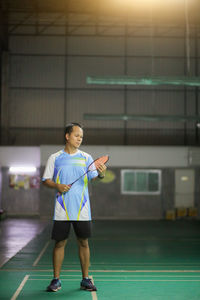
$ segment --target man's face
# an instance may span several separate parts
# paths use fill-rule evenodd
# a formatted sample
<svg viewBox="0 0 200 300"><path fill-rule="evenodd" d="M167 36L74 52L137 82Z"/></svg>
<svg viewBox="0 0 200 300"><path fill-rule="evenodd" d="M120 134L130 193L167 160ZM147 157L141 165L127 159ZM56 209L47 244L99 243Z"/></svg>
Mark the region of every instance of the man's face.
<svg viewBox="0 0 200 300"><path fill-rule="evenodd" d="M73 130L70 134L66 134L66 139L68 144L73 147L75 148L79 148L82 142L83 138L83 131L79 126L75 126L74 125Z"/></svg>

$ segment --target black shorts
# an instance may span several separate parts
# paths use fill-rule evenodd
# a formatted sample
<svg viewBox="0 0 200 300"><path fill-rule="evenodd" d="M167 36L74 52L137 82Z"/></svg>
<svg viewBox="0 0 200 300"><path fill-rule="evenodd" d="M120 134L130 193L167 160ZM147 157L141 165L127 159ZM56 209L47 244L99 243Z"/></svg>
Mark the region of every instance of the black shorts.
<svg viewBox="0 0 200 300"><path fill-rule="evenodd" d="M69 236L71 225L72 223L76 236L79 238L86 239L90 237L91 235L91 221L54 221L52 232L52 239L57 241L61 241L67 239Z"/></svg>

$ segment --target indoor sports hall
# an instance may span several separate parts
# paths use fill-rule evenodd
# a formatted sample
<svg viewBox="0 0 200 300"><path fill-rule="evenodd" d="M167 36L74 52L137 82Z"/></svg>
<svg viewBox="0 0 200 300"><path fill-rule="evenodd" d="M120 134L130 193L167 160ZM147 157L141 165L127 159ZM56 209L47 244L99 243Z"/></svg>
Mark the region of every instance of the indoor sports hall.
<svg viewBox="0 0 200 300"><path fill-rule="evenodd" d="M200 300L200 85L200 0L0 0L0 7L0 300L44 299L139 300ZM66 228L54 227L73 223L68 237ZM98 165L96 159L108 155L108 159Z"/></svg>

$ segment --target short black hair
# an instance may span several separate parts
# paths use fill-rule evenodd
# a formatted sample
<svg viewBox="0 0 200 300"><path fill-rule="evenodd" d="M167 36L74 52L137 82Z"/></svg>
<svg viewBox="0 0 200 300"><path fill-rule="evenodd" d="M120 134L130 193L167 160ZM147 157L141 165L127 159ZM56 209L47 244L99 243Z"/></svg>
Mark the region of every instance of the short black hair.
<svg viewBox="0 0 200 300"><path fill-rule="evenodd" d="M70 135L73 130L73 127L76 126L81 127L79 128L83 129L82 125L78 123L74 122L70 122L72 123L67 124L65 128L65 135L68 134Z"/></svg>

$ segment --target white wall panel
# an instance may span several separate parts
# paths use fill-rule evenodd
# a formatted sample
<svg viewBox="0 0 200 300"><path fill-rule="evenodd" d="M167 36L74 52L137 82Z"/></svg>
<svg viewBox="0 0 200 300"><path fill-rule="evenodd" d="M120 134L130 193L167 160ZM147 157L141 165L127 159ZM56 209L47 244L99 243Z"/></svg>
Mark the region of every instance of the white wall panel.
<svg viewBox="0 0 200 300"><path fill-rule="evenodd" d="M19 166L19 165L26 166L34 166L38 168L42 165L40 160L41 156L41 152L40 147L22 147L16 146L18 147L10 146L12 147L6 146L1 146L0 149L0 164L2 167Z"/></svg>
<svg viewBox="0 0 200 300"><path fill-rule="evenodd" d="M67 117L67 122L74 121L81 122L85 127L90 128L123 128L123 121L108 121L88 120L84 120L83 117L84 113L115 114L120 114L124 112L123 96L123 92L111 91L68 91L67 109L66 113Z"/></svg>
<svg viewBox="0 0 200 300"><path fill-rule="evenodd" d="M11 36L9 40L9 49L11 53L28 54L47 54L59 55L57 54L64 55L65 53L65 37L59 37L51 36L53 37L47 36Z"/></svg>
<svg viewBox="0 0 200 300"><path fill-rule="evenodd" d="M12 89L10 97L10 127L46 127L55 128L64 126L64 91L42 90L16 90Z"/></svg>
<svg viewBox="0 0 200 300"><path fill-rule="evenodd" d="M36 56L38 57L32 56L11 56L11 87L33 87L38 88L36 87L53 88L63 88L65 85L65 75L64 71L65 65L65 57L58 57L46 56L42 57Z"/></svg>
<svg viewBox="0 0 200 300"><path fill-rule="evenodd" d="M69 37L68 40L68 54L73 54L78 55L76 54L87 55L102 55L100 56L109 55L124 55L124 38L116 37Z"/></svg>
<svg viewBox="0 0 200 300"><path fill-rule="evenodd" d="M160 146L162 147L156 146L157 147L149 146L106 146L102 145L94 146L93 145L85 146L80 146L83 151L90 153L94 157L99 157L104 153L108 154L110 158L108 165L111 167L147 167L173 167L186 167L189 165L188 160L189 154L188 156L189 148L183 146L179 147L172 147L168 146L166 147ZM41 156L41 165L44 166L48 158L51 154L56 152L60 150L63 146L48 145L40 146Z"/></svg>
<svg viewBox="0 0 200 300"><path fill-rule="evenodd" d="M86 84L86 77L89 76L105 76L105 75L109 76L116 75L120 75L124 74L124 60L123 58L101 57L71 57L68 61L67 70L67 74L68 78L67 83L68 88L84 88L82 87L89 88L93 88L96 86ZM102 88L104 86L100 85L102 86L97 86ZM108 88L114 88L112 87L108 86L110 87Z"/></svg>

